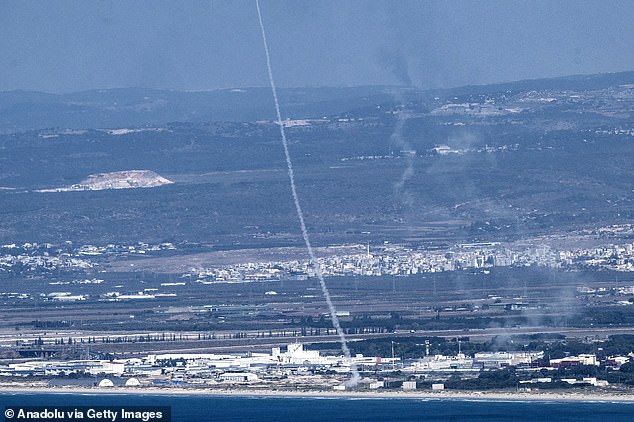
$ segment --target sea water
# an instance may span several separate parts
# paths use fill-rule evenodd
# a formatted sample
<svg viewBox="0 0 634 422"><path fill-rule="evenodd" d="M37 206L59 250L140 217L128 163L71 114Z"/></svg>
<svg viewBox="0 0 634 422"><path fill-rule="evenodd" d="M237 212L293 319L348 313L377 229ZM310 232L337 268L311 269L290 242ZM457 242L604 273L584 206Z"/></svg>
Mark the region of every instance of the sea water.
<svg viewBox="0 0 634 422"><path fill-rule="evenodd" d="M515 401L444 399L385 398L249 396L138 394L25 393L0 393L0 403L3 411L5 406L88 406L92 405L113 406L171 406L172 421L276 421L326 422L341 421L569 421L579 422L599 420L613 422L634 420L634 403L622 402L562 401Z"/></svg>

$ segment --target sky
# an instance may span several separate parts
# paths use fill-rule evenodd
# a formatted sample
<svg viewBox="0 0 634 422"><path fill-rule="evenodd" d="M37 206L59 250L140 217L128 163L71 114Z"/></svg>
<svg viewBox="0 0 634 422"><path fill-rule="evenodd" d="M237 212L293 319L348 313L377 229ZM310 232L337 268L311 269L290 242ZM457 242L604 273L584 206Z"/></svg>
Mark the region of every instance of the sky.
<svg viewBox="0 0 634 422"><path fill-rule="evenodd" d="M260 0L277 86L284 87L382 85L410 85L422 88L442 88L558 76L634 70L634 2L629 0L489 0L485 1L465 0ZM125 0L0 0L0 91L21 89L60 93L118 87L142 87L183 90L206 90L268 85L266 66L254 0Z"/></svg>

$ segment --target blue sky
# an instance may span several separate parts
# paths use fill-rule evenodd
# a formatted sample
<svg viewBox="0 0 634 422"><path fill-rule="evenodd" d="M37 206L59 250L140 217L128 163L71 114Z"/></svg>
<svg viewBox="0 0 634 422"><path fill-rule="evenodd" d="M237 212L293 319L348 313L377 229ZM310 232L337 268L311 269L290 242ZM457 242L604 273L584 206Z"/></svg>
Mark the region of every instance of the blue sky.
<svg viewBox="0 0 634 422"><path fill-rule="evenodd" d="M410 84L424 88L446 87L575 74L634 70L634 1L559 0L416 1L340 0L260 0L267 29L277 85L284 87L315 86L344 86L378 84ZM125 1L97 0L0 0L0 90L26 89L53 92L67 92L98 88L125 87L147 87L186 90L204 90L232 87L267 86L266 71L254 0L196 1L129 0Z"/></svg>

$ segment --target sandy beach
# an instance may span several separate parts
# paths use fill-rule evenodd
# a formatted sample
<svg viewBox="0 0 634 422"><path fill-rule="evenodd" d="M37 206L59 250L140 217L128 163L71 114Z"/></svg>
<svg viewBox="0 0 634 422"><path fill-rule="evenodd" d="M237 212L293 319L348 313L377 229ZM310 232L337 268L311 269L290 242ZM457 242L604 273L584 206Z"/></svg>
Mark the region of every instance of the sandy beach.
<svg viewBox="0 0 634 422"><path fill-rule="evenodd" d="M237 388L201 388L119 387L102 388L98 387L39 387L0 385L0 394L24 393L51 394L86 394L97 395L102 394L175 395L200 395L282 397L317 397L340 398L399 399L476 400L491 401L576 401L609 402L634 402L634 392L602 391L532 391L528 392L494 391L403 391L376 390L368 391L293 390L284 390Z"/></svg>

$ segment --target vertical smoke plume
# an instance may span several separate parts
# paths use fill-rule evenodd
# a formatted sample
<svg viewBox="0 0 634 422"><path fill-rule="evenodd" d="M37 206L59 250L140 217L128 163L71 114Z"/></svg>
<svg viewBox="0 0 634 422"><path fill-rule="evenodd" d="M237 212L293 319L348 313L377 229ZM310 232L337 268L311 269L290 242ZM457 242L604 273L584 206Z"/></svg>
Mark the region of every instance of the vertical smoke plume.
<svg viewBox="0 0 634 422"><path fill-rule="evenodd" d="M345 336L338 319L334 305L332 301L319 263L314 253L305 224L303 213L297 192L296 187L293 168L284 127L282 120L276 88L274 81L265 29L259 4L259 0L255 0L256 4L263 43L265 52L269 82L271 87L275 105L277 123L279 127L286 161L291 190L304 241L310 258L311 263L314 267L318 278L323 295L327 303L332 323L340 339L341 347L346 359L350 364L352 372L352 377L348 384L355 386L361 378L356 367L352 362L351 355Z"/></svg>
<svg viewBox="0 0 634 422"><path fill-rule="evenodd" d="M395 127L390 139L390 144L397 149L398 156L405 158L405 168L400 178L394 185L394 193L404 205L409 206L413 205L413 198L406 192L405 187L406 182L414 175L414 159L415 153L412 149L410 144L406 141L403 134L405 124L411 115L405 110L405 95L398 89L394 95L395 103L399 109L394 112L397 118ZM412 81L409 72L409 64L407 58L398 48L396 49L384 47L379 52L379 59L382 65L403 85L407 87L412 87Z"/></svg>
<svg viewBox="0 0 634 422"><path fill-rule="evenodd" d="M395 29L387 35L386 45L379 48L377 58L381 65L394 76L397 81L405 87L410 89L413 85L409 70L409 61L405 51L410 40L401 33L399 24L402 18L397 5L390 5L391 17L387 23L389 27ZM394 113L397 119L394 130L390 138L390 145L396 149L397 155L405 159L405 167L400 177L394 184L394 194L402 204L408 207L412 206L414 201L412 196L405 189L406 182L414 176L414 161L415 153L403 134L406 121L410 118L410 114L406 110L406 96L401 88L397 88L393 96L397 109Z"/></svg>
<svg viewBox="0 0 634 422"><path fill-rule="evenodd" d="M412 81L409 72L409 64L407 59L401 52L386 49L382 49L379 54L379 58L383 66L393 74L400 83L408 87L412 87Z"/></svg>
<svg viewBox="0 0 634 422"><path fill-rule="evenodd" d="M415 152L411 149L411 145L406 141L403 135L403 131L405 123L409 117L408 113L404 111L396 111L397 119L394 131L390 137L390 143L400 150L399 155L405 158L405 168L399 179L394 185L394 189L396 196L400 198L404 205L409 206L413 205L413 198L405 189L405 184L415 174L414 165L414 158ZM402 103L402 97L400 101Z"/></svg>

